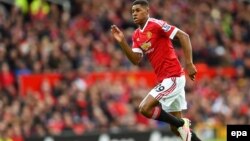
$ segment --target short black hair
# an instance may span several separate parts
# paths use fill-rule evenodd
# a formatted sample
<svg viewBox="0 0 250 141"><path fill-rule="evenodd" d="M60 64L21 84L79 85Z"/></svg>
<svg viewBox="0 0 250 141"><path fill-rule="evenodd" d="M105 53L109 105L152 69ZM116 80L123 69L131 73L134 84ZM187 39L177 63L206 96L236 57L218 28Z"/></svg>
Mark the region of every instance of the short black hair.
<svg viewBox="0 0 250 141"><path fill-rule="evenodd" d="M147 0L135 0L132 4L132 5L136 5L139 4L143 6L149 6L149 4Z"/></svg>

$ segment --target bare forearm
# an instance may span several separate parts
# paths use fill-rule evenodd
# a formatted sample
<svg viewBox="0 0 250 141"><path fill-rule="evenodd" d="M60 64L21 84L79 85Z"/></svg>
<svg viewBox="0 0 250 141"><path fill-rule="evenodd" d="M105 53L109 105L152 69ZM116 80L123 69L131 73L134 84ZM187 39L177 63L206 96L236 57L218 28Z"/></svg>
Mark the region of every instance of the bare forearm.
<svg viewBox="0 0 250 141"><path fill-rule="evenodd" d="M178 37L180 41L181 46L182 46L185 58L185 61L187 65L190 64L194 63L193 62L192 53L192 48L190 40L189 35L181 31L183 33L178 33L181 35L178 35Z"/></svg>
<svg viewBox="0 0 250 141"><path fill-rule="evenodd" d="M116 25L112 25L111 27L111 31L113 36L119 44L121 47L123 51L131 62L136 65L138 65L140 61L142 56L141 55L140 53L136 53L132 51L132 50L128 44L125 38L123 33L122 32Z"/></svg>
<svg viewBox="0 0 250 141"><path fill-rule="evenodd" d="M138 65L141 59L141 58L140 54L133 52L129 45L128 44L125 40L126 39L122 40L123 41L119 42L119 44L121 47L123 51L131 62L136 65Z"/></svg>
<svg viewBox="0 0 250 141"><path fill-rule="evenodd" d="M185 56L186 68L188 72L188 74L190 78L190 79L194 81L195 80L195 76L197 72L197 70L194 64L193 65L192 52L192 48L190 40L189 35L184 32L180 30L176 33L177 38L178 37L179 38L181 46L182 46L183 50Z"/></svg>
<svg viewBox="0 0 250 141"><path fill-rule="evenodd" d="M181 42L181 46L182 46L184 51L185 59L186 64L190 64L193 63L192 54L192 49L191 44L189 38L185 37L188 39L186 39Z"/></svg>

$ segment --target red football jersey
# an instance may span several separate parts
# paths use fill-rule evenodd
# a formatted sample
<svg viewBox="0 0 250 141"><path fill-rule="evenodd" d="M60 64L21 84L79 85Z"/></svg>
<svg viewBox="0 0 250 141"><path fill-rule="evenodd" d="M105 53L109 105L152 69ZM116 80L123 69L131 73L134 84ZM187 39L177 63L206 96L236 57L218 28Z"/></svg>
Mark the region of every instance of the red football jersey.
<svg viewBox="0 0 250 141"><path fill-rule="evenodd" d="M132 48L133 51L145 54L148 58L156 74L157 78L157 79L160 83L163 79L171 77L181 76L184 72L179 61L172 44L171 39L173 39L175 35L179 29L176 27L168 24L164 21L152 18L148 18L147 22L146 23L142 29L139 28L134 31L132 38L133 43Z"/></svg>

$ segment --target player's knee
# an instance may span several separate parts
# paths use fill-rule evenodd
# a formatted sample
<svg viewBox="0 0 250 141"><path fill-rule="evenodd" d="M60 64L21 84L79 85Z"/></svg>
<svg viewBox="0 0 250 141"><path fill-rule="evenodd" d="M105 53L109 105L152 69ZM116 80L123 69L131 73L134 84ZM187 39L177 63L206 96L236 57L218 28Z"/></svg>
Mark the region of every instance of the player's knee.
<svg viewBox="0 0 250 141"><path fill-rule="evenodd" d="M151 112L150 113L150 108L147 104L143 103L142 102L139 106L139 112L144 115L144 116L149 117Z"/></svg>
<svg viewBox="0 0 250 141"><path fill-rule="evenodd" d="M178 132L176 127L171 125L170 127L172 132L176 135L179 136L179 132Z"/></svg>

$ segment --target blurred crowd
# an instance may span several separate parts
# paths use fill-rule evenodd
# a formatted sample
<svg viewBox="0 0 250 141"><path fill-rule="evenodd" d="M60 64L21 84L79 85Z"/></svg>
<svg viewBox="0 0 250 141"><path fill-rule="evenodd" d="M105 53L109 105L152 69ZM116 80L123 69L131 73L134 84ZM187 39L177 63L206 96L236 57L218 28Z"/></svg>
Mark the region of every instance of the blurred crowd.
<svg viewBox="0 0 250 141"><path fill-rule="evenodd" d="M132 65L112 38L110 34L110 25L115 24L123 29L129 43L131 43L131 34L136 27L133 23L131 16L131 0L72 0L61 5L45 0L16 0L16 4L12 5L0 2L0 137L15 141L22 141L24 137L51 135L59 135L65 133L73 133L78 135L90 132L103 131L137 130L141 131L156 128L165 128L165 124L146 119L138 113L137 109L141 99L151 90L143 81L135 83L122 80L111 81L107 78L99 81L90 86L83 79L90 73L95 72L126 71L134 71L142 69L151 70L150 66L146 61L137 66ZM227 77L220 73L213 79L205 77L197 82L187 81L187 97L189 109L184 115L191 119L197 132L200 127L217 126L223 127L227 124L250 124L250 92L249 88L250 82L250 2L238 0L205 0L201 1L195 0L150 0L151 8L150 12L152 17L163 19L188 33L190 36L193 48L194 63L205 63L212 67L220 68L226 66L230 66L236 68L236 75L232 78ZM25 74L60 73L64 77L52 87L47 81L43 83L39 92L31 91L27 93L25 97L20 96L19 89L18 77ZM176 51L182 63L183 54L178 41L172 41L176 47ZM203 134L204 130L199 133Z"/></svg>

